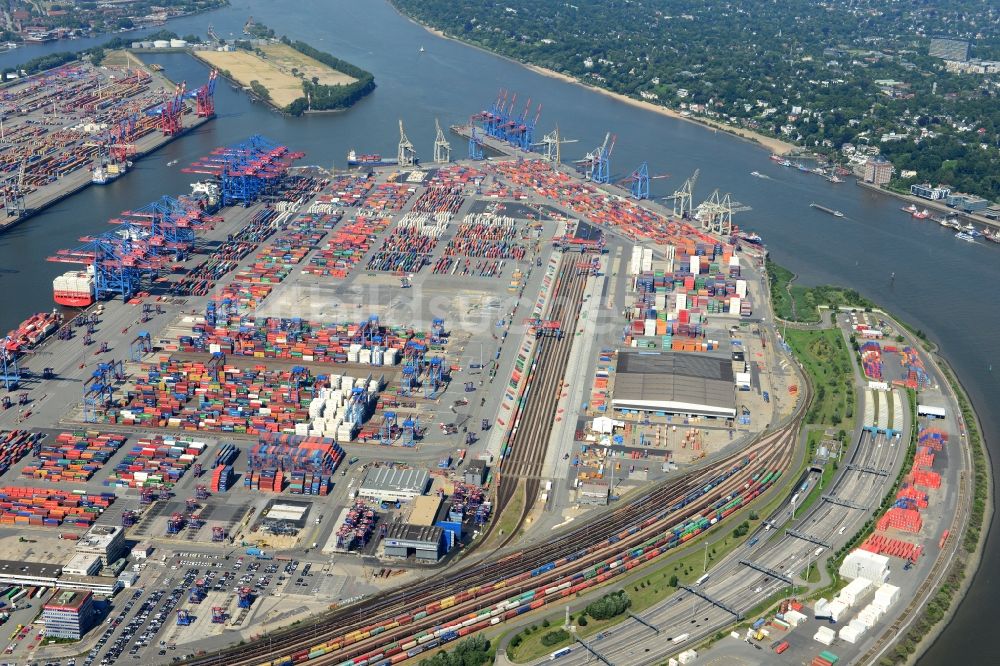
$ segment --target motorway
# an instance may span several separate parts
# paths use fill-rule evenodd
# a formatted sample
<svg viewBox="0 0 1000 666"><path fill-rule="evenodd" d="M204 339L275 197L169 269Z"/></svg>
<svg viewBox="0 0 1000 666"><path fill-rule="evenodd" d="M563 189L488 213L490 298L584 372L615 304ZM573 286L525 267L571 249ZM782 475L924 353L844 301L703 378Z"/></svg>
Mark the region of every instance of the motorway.
<svg viewBox="0 0 1000 666"><path fill-rule="evenodd" d="M792 584L801 584L806 567L819 561L819 557L838 536L851 537L864 522L872 509L877 508L892 477L845 467L844 472L823 494L840 501L820 501L804 515L792 520L790 496L766 521L772 528L758 530L747 543L757 540L754 546L743 546L710 570L708 578L700 585L678 593L641 614L642 620L658 628L663 640L649 641L654 631L638 621L628 621L603 633L603 638L592 646L618 666L638 666L658 662L737 620L733 611L743 614ZM907 448L881 434L874 437L866 431L849 457L849 463L859 467L890 471L900 463ZM587 664L593 656L578 648L562 660L567 664ZM813 472L808 475L810 486L817 482L818 475ZM849 502L860 508L852 508L840 502ZM802 535L792 537L788 529ZM706 596L719 603L707 601Z"/></svg>

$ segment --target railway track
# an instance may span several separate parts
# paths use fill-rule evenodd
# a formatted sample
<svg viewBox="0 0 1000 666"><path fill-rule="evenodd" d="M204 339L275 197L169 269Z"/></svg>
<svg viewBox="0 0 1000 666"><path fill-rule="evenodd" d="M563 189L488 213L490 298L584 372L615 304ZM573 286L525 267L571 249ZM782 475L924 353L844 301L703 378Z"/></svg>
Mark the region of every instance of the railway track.
<svg viewBox="0 0 1000 666"><path fill-rule="evenodd" d="M380 595L363 604L333 612L310 625L297 627L271 635L267 641L194 658L189 663L202 665L285 664L283 655L300 657L305 662L311 645L325 644L338 647L314 658L312 664L338 664L357 659L379 645L398 643L403 635L447 622L523 590L524 586L545 586L628 552L646 540L662 537L659 555L680 543L668 541L671 528L687 517L699 514L742 488L748 489L762 476L788 468L796 438L787 434L798 430L798 417L787 426L757 442L746 451L726 457L682 479L657 487L629 504L604 515L598 522L570 530L550 542L520 551L470 570L466 568L437 576L409 588ZM450 606L436 609L427 599L451 599ZM406 619L403 624L371 634L372 627L390 625L398 619ZM339 640L355 632L364 637L340 646ZM473 590L471 597L456 604L454 596Z"/></svg>
<svg viewBox="0 0 1000 666"><path fill-rule="evenodd" d="M553 291L554 295L546 316L548 320L561 322L563 337L544 337L539 340L529 381L523 397L525 405L513 426L506 454L501 460L495 516L499 517L510 504L516 494L518 487L523 485L525 500L513 528L504 537L496 549L506 546L518 531L529 513L539 492L543 465L574 339L587 278L567 256L563 255Z"/></svg>

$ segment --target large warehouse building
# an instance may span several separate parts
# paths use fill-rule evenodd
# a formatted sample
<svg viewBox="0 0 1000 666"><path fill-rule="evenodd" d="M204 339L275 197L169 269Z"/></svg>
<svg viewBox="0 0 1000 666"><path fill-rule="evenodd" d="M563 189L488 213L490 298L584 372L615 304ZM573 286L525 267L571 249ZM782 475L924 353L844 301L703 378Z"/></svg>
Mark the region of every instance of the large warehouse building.
<svg viewBox="0 0 1000 666"><path fill-rule="evenodd" d="M612 407L620 412L650 412L668 415L698 416L728 419L736 417L735 384L731 361L728 357L681 352L619 352L617 360Z"/></svg>
<svg viewBox="0 0 1000 666"><path fill-rule="evenodd" d="M390 502L409 501L424 493L430 481L429 473L425 470L421 469L384 466L368 469L359 489L359 497L366 499Z"/></svg>
<svg viewBox="0 0 1000 666"><path fill-rule="evenodd" d="M437 562L442 553L442 541L443 531L441 527L398 523L394 523L388 526L387 533L383 541L385 556L390 557L407 558L412 552L418 562Z"/></svg>

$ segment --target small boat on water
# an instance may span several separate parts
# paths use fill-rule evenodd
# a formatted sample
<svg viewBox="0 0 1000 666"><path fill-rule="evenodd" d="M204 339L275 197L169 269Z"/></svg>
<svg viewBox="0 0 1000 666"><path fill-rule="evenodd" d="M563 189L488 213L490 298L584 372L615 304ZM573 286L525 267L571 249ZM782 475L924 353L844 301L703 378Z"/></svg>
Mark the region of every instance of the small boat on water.
<svg viewBox="0 0 1000 666"><path fill-rule="evenodd" d="M982 235L982 233L970 223L969 223L962 228L964 232L975 238Z"/></svg>
<svg viewBox="0 0 1000 666"><path fill-rule="evenodd" d="M767 176L763 174L758 171L752 171L749 175L759 178L767 178Z"/></svg>
<svg viewBox="0 0 1000 666"><path fill-rule="evenodd" d="M748 243L755 245L762 245L763 243L762 237L753 232L739 231L734 235L739 239Z"/></svg>
<svg viewBox="0 0 1000 666"><path fill-rule="evenodd" d="M834 216L837 217L845 217L844 213L838 210L832 209L815 203L811 203L810 207Z"/></svg>
<svg viewBox="0 0 1000 666"><path fill-rule="evenodd" d="M836 174L832 174L826 177L826 178L829 182L834 183L841 183L845 181L837 175Z"/></svg>
<svg viewBox="0 0 1000 666"><path fill-rule="evenodd" d="M961 231L957 233L956 232L955 237L968 242L972 243L976 243L976 238L969 234Z"/></svg>

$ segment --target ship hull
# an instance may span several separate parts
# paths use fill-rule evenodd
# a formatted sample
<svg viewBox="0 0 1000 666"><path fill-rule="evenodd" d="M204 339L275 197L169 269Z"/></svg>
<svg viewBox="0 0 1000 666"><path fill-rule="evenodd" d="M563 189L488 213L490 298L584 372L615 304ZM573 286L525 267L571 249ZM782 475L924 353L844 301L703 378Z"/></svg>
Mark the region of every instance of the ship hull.
<svg viewBox="0 0 1000 666"><path fill-rule="evenodd" d="M75 307L86 307L94 303L93 295L84 293L74 292L54 292L53 297L55 303L66 306Z"/></svg>

